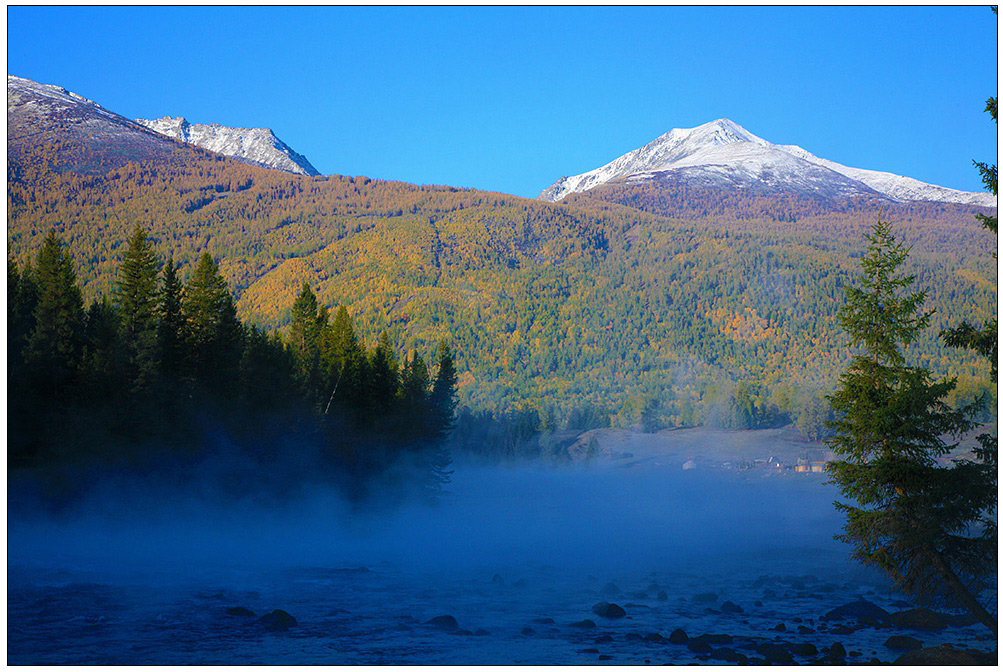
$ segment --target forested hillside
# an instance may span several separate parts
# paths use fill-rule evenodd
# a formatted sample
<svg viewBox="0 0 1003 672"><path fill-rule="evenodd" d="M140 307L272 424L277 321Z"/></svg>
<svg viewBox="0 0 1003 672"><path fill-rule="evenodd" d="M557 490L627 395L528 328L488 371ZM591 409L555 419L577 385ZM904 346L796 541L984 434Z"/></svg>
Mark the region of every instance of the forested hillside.
<svg viewBox="0 0 1003 672"><path fill-rule="evenodd" d="M33 260L50 229L62 237L73 257L86 302L109 293L130 231L141 224L161 256L173 255L185 280L204 251L214 256L234 293L240 318L268 329L288 327L291 307L306 281L324 307L346 306L366 343L385 329L402 350L428 350L442 338L455 346L461 405L500 412L530 409L561 424L584 413L608 414L613 425L655 427L708 423L736 427L761 426L798 417L821 390L828 389L849 354L834 317L863 248L863 232L877 220L879 203L858 202L839 210L795 198L680 192L666 206L665 197L613 185L554 204L479 191L336 176L309 178L260 169L199 150L177 147L162 161L131 163L95 175L62 168L67 147L50 143L22 146L12 158L8 186L8 253L21 264ZM933 205L882 206L898 237L913 249L910 259L937 315L914 354L925 366L961 375L959 394L971 397L988 386L974 360L938 344L938 328L981 316L996 305L995 237L980 228L969 207Z"/></svg>

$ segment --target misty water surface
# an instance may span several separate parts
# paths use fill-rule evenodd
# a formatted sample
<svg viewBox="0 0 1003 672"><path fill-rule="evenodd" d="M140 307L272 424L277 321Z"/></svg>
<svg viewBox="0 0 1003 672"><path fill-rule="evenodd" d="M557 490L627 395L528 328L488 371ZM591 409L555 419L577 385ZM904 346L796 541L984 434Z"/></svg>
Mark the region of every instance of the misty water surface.
<svg viewBox="0 0 1003 672"><path fill-rule="evenodd" d="M10 663L138 663L473 664L695 662L688 649L638 641L641 632L666 637L675 628L757 638L784 619L814 619L834 607L863 595L890 603L898 598L882 579L849 563L845 547L832 539L842 523L831 505L836 494L820 475L773 474L636 465L609 459L579 466L456 467L449 492L435 507L422 504L355 511L332 492L314 489L283 503L242 501L224 503L195 487L183 493L111 482L61 518L20 514L8 520L8 659ZM285 632L270 632L226 612L239 605L260 616L278 608L293 615L299 624ZM608 622L592 614L592 606L605 599L625 605L627 618ZM458 629L446 633L424 623L443 614L456 618ZM740 619L720 612L725 598L745 607ZM693 595L714 592L715 603L696 604ZM865 655L888 655L875 640ZM598 621L594 630L571 625L587 619Z"/></svg>

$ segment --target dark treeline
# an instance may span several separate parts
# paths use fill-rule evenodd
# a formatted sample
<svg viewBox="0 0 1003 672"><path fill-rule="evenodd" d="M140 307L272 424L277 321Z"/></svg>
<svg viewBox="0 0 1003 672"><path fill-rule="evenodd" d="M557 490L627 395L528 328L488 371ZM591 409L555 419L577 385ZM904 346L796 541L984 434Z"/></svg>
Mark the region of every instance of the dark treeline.
<svg viewBox="0 0 1003 672"><path fill-rule="evenodd" d="M205 464L217 461L212 483L232 495L280 494L310 482L334 483L356 500L364 496L377 478L432 494L448 481L450 457L444 441L454 422L456 375L451 350L444 340L439 345L433 370L415 350L400 362L385 331L370 350L357 337L345 306L340 307L332 320L306 282L292 307L292 322L286 338L240 322L234 300L212 256L203 254L185 284L172 257L161 263L143 227L137 226L130 238L111 294L84 304L69 250L53 231L47 236L33 265L8 261L8 469L44 475L46 496L61 502L84 491L101 474L126 470L184 482L205 474Z"/></svg>

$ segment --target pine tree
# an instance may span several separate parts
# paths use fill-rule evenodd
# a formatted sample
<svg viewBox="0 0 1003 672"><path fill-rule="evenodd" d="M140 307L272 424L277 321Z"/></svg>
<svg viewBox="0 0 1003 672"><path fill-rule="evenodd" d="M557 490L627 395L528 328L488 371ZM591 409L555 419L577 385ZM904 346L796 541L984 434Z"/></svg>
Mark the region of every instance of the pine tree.
<svg viewBox="0 0 1003 672"><path fill-rule="evenodd" d="M157 368L158 344L157 286L158 260L142 226L137 225L129 239L127 250L120 268L114 291L124 342L129 351L133 390L142 390L149 387Z"/></svg>
<svg viewBox="0 0 1003 672"><path fill-rule="evenodd" d="M433 385L430 401L432 408L434 432L443 438L451 431L455 423L456 395L457 376L452 352L446 341L441 340L438 347L438 369Z"/></svg>
<svg viewBox="0 0 1003 672"><path fill-rule="evenodd" d="M211 391L220 394L237 380L243 340L243 327L237 318L235 304L216 263L206 251L201 257L184 291L182 299L182 312L185 322L184 330L187 349L188 372Z"/></svg>
<svg viewBox="0 0 1003 672"><path fill-rule="evenodd" d="M367 381L368 412L367 422L372 426L388 419L395 409L400 389L399 365L394 354L394 350L386 330L380 333L376 346L370 354Z"/></svg>
<svg viewBox="0 0 1003 672"><path fill-rule="evenodd" d="M431 378L426 364L415 349L410 357L406 357L401 368L401 383L399 419L401 439L407 444L421 444L429 438L430 432L429 403Z"/></svg>
<svg viewBox="0 0 1003 672"><path fill-rule="evenodd" d="M321 403L320 397L325 393L321 389L321 336L327 324L327 312L318 309L318 302L308 283L304 282L299 296L292 305L292 319L289 335L289 343L296 360L300 384L304 394L311 403Z"/></svg>
<svg viewBox="0 0 1003 672"><path fill-rule="evenodd" d="M158 305L158 328L157 332L160 369L168 380L176 380L181 374L184 361L184 318L182 311L183 286L178 276L178 268L171 255L163 267L163 276Z"/></svg>
<svg viewBox="0 0 1003 672"><path fill-rule="evenodd" d="M427 402L431 380L428 367L415 349L410 357L406 357L402 366L401 387L401 395L408 409L422 409Z"/></svg>
<svg viewBox="0 0 1003 672"><path fill-rule="evenodd" d="M457 376L452 352L445 340L441 340L438 346L437 357L438 368L429 398L432 445L426 455L428 474L426 481L426 490L431 497L435 498L442 492L444 485L449 482L452 472L449 468L452 462L451 453L447 444L447 438L455 426L456 420L456 394Z"/></svg>
<svg viewBox="0 0 1003 672"><path fill-rule="evenodd" d="M77 284L72 259L55 232L50 230L40 249L34 273L37 291L34 325L26 346L26 358L33 387L52 401L68 401L72 384L76 381L83 346L84 312L83 298Z"/></svg>
<svg viewBox="0 0 1003 672"><path fill-rule="evenodd" d="M868 236L868 251L862 260L863 275L859 287L849 286L838 318L853 347L862 349L839 379L838 390L828 397L836 419L832 424L835 434L826 443L841 458L826 467L843 494L858 504L836 502L836 507L847 515L843 534L837 537L853 546L853 557L886 571L904 591L925 599L938 599L963 605L995 632L995 621L976 597L995 569L995 563L990 564L984 523L996 495L971 487L984 475L984 466L962 461L949 468L940 467L936 460L956 448L942 437L958 437L973 426L972 408L953 410L942 401L957 383L954 379L935 381L928 369L908 366L903 352L929 324L931 312L919 312L926 293L908 291L915 278L898 271L909 253L892 235L889 224L879 221Z"/></svg>
<svg viewBox="0 0 1003 672"><path fill-rule="evenodd" d="M364 404L363 384L366 374L366 358L352 325L351 319L344 305L338 309L332 324L321 332L321 359L327 397L323 410L325 415L331 412L332 407L340 409L354 423L359 422Z"/></svg>

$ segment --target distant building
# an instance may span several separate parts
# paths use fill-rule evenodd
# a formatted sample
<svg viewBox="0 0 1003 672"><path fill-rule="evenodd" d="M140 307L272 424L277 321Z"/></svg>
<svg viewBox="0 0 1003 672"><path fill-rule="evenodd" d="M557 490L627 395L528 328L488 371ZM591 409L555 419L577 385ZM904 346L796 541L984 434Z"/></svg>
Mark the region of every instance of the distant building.
<svg viewBox="0 0 1003 672"><path fill-rule="evenodd" d="M799 458L794 468L795 472L802 473L824 473L826 462L821 460L808 460L803 458Z"/></svg>
<svg viewBox="0 0 1003 672"><path fill-rule="evenodd" d="M798 458L794 471L800 473L824 473L827 462L835 458L833 452L824 450L814 449L812 450L806 450L802 457Z"/></svg>

